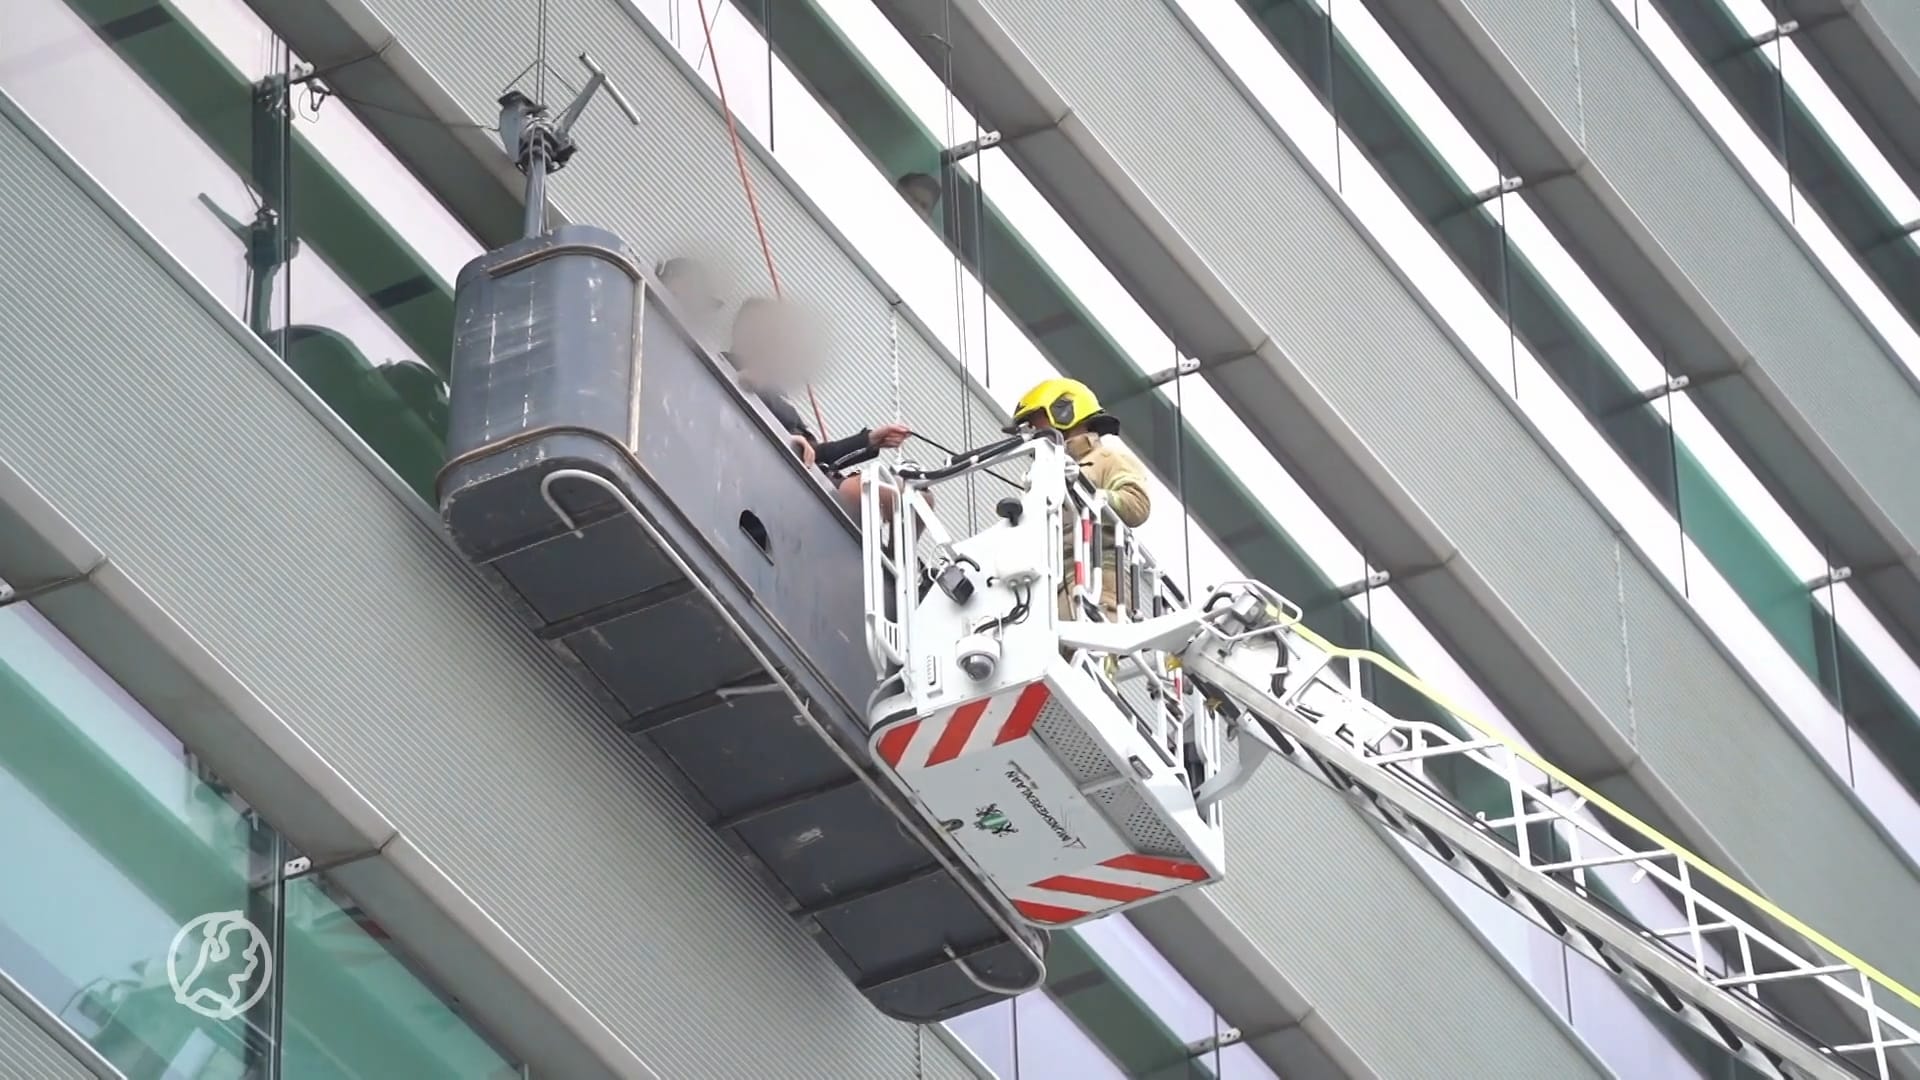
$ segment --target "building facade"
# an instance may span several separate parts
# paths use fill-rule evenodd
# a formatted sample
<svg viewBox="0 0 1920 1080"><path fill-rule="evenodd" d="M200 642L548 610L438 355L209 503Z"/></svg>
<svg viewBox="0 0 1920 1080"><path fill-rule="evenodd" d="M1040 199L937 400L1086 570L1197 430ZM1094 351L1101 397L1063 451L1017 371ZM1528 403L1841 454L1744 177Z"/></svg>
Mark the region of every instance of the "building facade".
<svg viewBox="0 0 1920 1080"><path fill-rule="evenodd" d="M7 0L0 21L0 439L0 1077L519 1077L1726 1077L1751 1070L1295 770L1264 772L1231 802L1232 874L1224 885L1055 936L1043 988L936 1026L880 1015L448 545L431 500L444 449L455 274L520 231L521 183L492 129L510 85L562 105L592 56L636 109L637 127L602 100L582 114L579 157L549 186L550 218L611 228L646 261L692 256L716 274L709 346L740 299L781 289L830 329L833 361L814 390L830 433L896 419L949 448L988 442L1027 385L1060 374L1093 384L1156 476L1149 541L1188 586L1253 575L1293 598L1328 639L1394 656L1507 732L1910 986L1920 981L1920 805L1920 490L1907 473L1920 439L1920 178L1910 136L1920 29L1897 3L1763 5L1757 0L542 0ZM1620 866L1596 893L1646 927L1683 921L1672 896ZM1389 711L1449 723L1433 702L1388 685L1366 688ZM992 511L984 492L940 509L959 528ZM1491 790L1458 778L1449 797L1497 815ZM1825 1031L1830 1002L1791 1000L1794 1021Z"/></svg>

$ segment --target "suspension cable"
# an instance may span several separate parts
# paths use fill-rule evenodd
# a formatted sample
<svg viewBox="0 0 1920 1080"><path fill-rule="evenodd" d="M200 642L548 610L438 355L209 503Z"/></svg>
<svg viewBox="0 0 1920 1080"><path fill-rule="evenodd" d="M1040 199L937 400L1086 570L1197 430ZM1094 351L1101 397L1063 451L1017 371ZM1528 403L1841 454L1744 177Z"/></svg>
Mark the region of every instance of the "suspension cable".
<svg viewBox="0 0 1920 1080"><path fill-rule="evenodd" d="M536 16L537 22L537 34L536 81L535 100L544 104L547 72L547 49L549 22L548 0L538 0Z"/></svg>
<svg viewBox="0 0 1920 1080"><path fill-rule="evenodd" d="M959 387L963 445L973 446L972 388L966 296L965 240L957 182L965 173L958 162L946 162L943 155L940 164L942 195L947 226L944 231L953 255L953 275L956 321L956 340L962 371ZM946 149L955 146L957 139L953 85L953 51L951 27L951 0L944 0L941 36L943 50L942 79L944 95L944 131ZM978 529L978 509L974 477L966 477L969 526Z"/></svg>
<svg viewBox="0 0 1920 1080"><path fill-rule="evenodd" d="M988 273L984 223L986 219L985 186L986 149L979 149L973 154L974 166L974 275L981 288L981 348L983 363L982 385L991 390L991 353L990 308L988 296ZM979 146L984 136L984 131L979 117L976 113L974 145Z"/></svg>
<svg viewBox="0 0 1920 1080"><path fill-rule="evenodd" d="M1184 417L1184 398L1182 360L1177 344L1174 348L1175 468L1175 496L1182 515L1182 539L1184 570L1183 588L1187 597L1195 595L1192 573L1192 514L1186 500L1186 443L1187 427Z"/></svg>
<svg viewBox="0 0 1920 1080"><path fill-rule="evenodd" d="M784 299L779 275L733 111L729 103L717 50L714 46L711 21L707 17L705 0L696 0L697 11L705 40L705 52L713 57L714 79L738 173L775 297ZM823 441L828 436L814 386L809 382L806 387L808 400L815 417L817 434Z"/></svg>

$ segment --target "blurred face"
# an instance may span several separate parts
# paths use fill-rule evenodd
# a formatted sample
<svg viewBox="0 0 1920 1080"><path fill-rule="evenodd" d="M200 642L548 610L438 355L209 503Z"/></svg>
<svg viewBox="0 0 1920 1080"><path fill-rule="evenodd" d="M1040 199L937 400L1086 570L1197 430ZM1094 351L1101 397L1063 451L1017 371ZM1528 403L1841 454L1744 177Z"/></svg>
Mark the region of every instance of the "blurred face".
<svg viewBox="0 0 1920 1080"><path fill-rule="evenodd" d="M678 302L685 315L695 323L693 330L705 335L714 331L714 320L724 306L715 283L707 270L698 264L683 262L672 265L662 277L662 283Z"/></svg>
<svg viewBox="0 0 1920 1080"><path fill-rule="evenodd" d="M732 350L742 367L764 385L781 390L793 390L811 381L818 372L824 345L818 330L804 313L791 305L776 303L760 303L743 308L734 325Z"/></svg>
<svg viewBox="0 0 1920 1080"><path fill-rule="evenodd" d="M756 304L742 308L735 320L732 335L732 351L742 363L757 367L768 359L768 354L773 352L777 335L775 331L775 313L768 305Z"/></svg>

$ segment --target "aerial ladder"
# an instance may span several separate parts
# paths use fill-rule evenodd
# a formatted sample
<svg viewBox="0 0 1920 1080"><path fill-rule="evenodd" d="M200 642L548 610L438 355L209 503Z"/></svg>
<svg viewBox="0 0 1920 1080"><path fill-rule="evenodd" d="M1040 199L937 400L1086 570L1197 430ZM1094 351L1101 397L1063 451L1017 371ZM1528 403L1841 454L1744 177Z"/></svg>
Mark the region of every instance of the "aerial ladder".
<svg viewBox="0 0 1920 1080"><path fill-rule="evenodd" d="M1382 655L1337 647L1307 628L1296 606L1258 581L1232 581L1188 601L1085 481L1055 434L1024 431L931 468L879 463L863 475L866 644L881 681L868 707L873 760L981 881L1034 928L1068 927L1219 882L1228 872L1224 801L1268 760L1282 759L1346 796L1367 816L1468 878L1765 1076L1791 1077L1912 1076L1920 997L1515 742L1451 706ZM933 487L989 473L1008 483L989 526L960 538L945 528L926 495ZM1390 716L1361 693L1367 667L1428 695L1461 720L1461 731ZM1604 879L1624 873L1657 883L1682 915L1675 926L1644 926L1605 896ZM1461 806L1434 777L1443 768L1483 769L1508 795L1499 817ZM1780 1007L1810 986L1840 1021L1815 1035ZM1113 608L1102 610L1103 575L1116 573ZM888 515L880 494L898 492Z"/></svg>

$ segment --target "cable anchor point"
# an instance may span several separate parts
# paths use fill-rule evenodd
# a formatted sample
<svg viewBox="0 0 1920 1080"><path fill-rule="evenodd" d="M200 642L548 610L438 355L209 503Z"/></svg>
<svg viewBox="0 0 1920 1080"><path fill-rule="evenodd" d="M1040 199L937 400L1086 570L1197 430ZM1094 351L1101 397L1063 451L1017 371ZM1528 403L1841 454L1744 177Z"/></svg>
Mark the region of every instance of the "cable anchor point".
<svg viewBox="0 0 1920 1080"><path fill-rule="evenodd" d="M545 176L564 167L579 148L569 133L590 100L603 87L633 127L641 126L636 110L589 54L582 52L577 58L592 76L555 120L544 103L538 102L519 89L510 89L497 101L501 107L499 130L504 149L527 179L524 224L524 237L536 238L545 232Z"/></svg>

